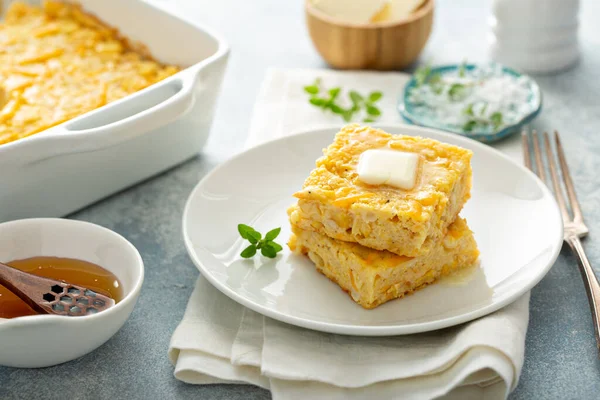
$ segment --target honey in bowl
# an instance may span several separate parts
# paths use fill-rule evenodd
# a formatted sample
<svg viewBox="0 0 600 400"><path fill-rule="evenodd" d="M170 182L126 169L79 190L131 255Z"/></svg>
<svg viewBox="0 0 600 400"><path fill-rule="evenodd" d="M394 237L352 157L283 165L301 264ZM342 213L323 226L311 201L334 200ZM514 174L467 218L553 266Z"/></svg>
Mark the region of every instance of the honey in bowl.
<svg viewBox="0 0 600 400"><path fill-rule="evenodd" d="M124 297L123 289L117 277L107 270L96 264L81 260L69 258L49 257L34 257L26 259L10 261L5 264L25 272L40 276L57 280L62 280L77 285L85 287L97 293L110 297L117 303ZM18 297L7 289L0 285L0 318L12 318L39 314Z"/></svg>

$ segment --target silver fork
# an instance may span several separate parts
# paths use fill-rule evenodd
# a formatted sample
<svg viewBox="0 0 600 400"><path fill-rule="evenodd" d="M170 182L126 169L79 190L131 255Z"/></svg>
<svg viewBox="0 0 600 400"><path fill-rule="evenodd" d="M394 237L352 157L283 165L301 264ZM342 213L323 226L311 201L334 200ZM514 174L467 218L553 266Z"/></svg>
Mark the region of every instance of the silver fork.
<svg viewBox="0 0 600 400"><path fill-rule="evenodd" d="M564 240L571 248L577 257L589 300L595 331L597 346L600 350L600 285L582 246L581 238L585 237L590 232L584 222L580 206L576 196L573 182L571 178L561 142L558 132L554 131L554 138L557 157L553 153L550 136L546 131L543 135L547 162L555 196L561 212L564 226ZM530 134L535 162L535 170L532 166L530 152L530 141L528 131L524 130L522 134L522 140L525 166L536 173L541 180L546 184L546 173L544 168L543 155L540 144L541 139L535 130ZM558 158L558 162L562 173L563 181L572 213L572 218L560 182L556 158Z"/></svg>

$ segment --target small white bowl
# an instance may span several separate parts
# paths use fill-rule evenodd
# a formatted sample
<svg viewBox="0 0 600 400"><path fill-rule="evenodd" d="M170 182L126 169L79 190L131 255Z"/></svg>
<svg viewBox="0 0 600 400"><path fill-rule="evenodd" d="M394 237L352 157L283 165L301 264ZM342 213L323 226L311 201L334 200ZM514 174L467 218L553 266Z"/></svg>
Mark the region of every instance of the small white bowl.
<svg viewBox="0 0 600 400"><path fill-rule="evenodd" d="M0 261L8 261L39 256L53 256L80 259L97 264L115 274L122 285L125 295L122 301L105 311L93 315L78 317L69 317L49 315L39 315L0 320L0 365L13 367L28 368L46 367L66 362L82 356L94 350L106 342L120 329L131 314L141 290L144 274L144 268L142 258L134 246L120 235L108 229L90 223L72 220L52 218L18 220L0 224Z"/></svg>

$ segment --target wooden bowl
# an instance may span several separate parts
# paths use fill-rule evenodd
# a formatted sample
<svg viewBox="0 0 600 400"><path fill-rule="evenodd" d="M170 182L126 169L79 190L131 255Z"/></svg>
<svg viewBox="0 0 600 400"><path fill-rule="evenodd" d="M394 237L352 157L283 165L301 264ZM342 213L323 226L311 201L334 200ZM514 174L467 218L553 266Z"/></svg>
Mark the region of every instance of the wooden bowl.
<svg viewBox="0 0 600 400"><path fill-rule="evenodd" d="M406 67L415 61L424 47L430 35L433 21L434 0L427 0L413 13L408 18L401 20L375 23L363 25L349 23L335 19L321 11L312 4L311 0L306 0L305 7L308 29L312 40L317 50L327 63L335 68L344 69L370 69L385 70L400 69Z"/></svg>

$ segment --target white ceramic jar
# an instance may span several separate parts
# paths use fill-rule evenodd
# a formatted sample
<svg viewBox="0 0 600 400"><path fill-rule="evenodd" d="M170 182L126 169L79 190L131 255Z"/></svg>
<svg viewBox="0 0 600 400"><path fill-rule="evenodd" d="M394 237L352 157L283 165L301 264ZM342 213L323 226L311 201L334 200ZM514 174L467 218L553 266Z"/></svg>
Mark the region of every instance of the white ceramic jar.
<svg viewBox="0 0 600 400"><path fill-rule="evenodd" d="M527 73L550 73L566 69L576 63L579 57L578 34L578 24L579 0L494 0L490 22L491 29L490 42L490 55L492 59L505 65Z"/></svg>

